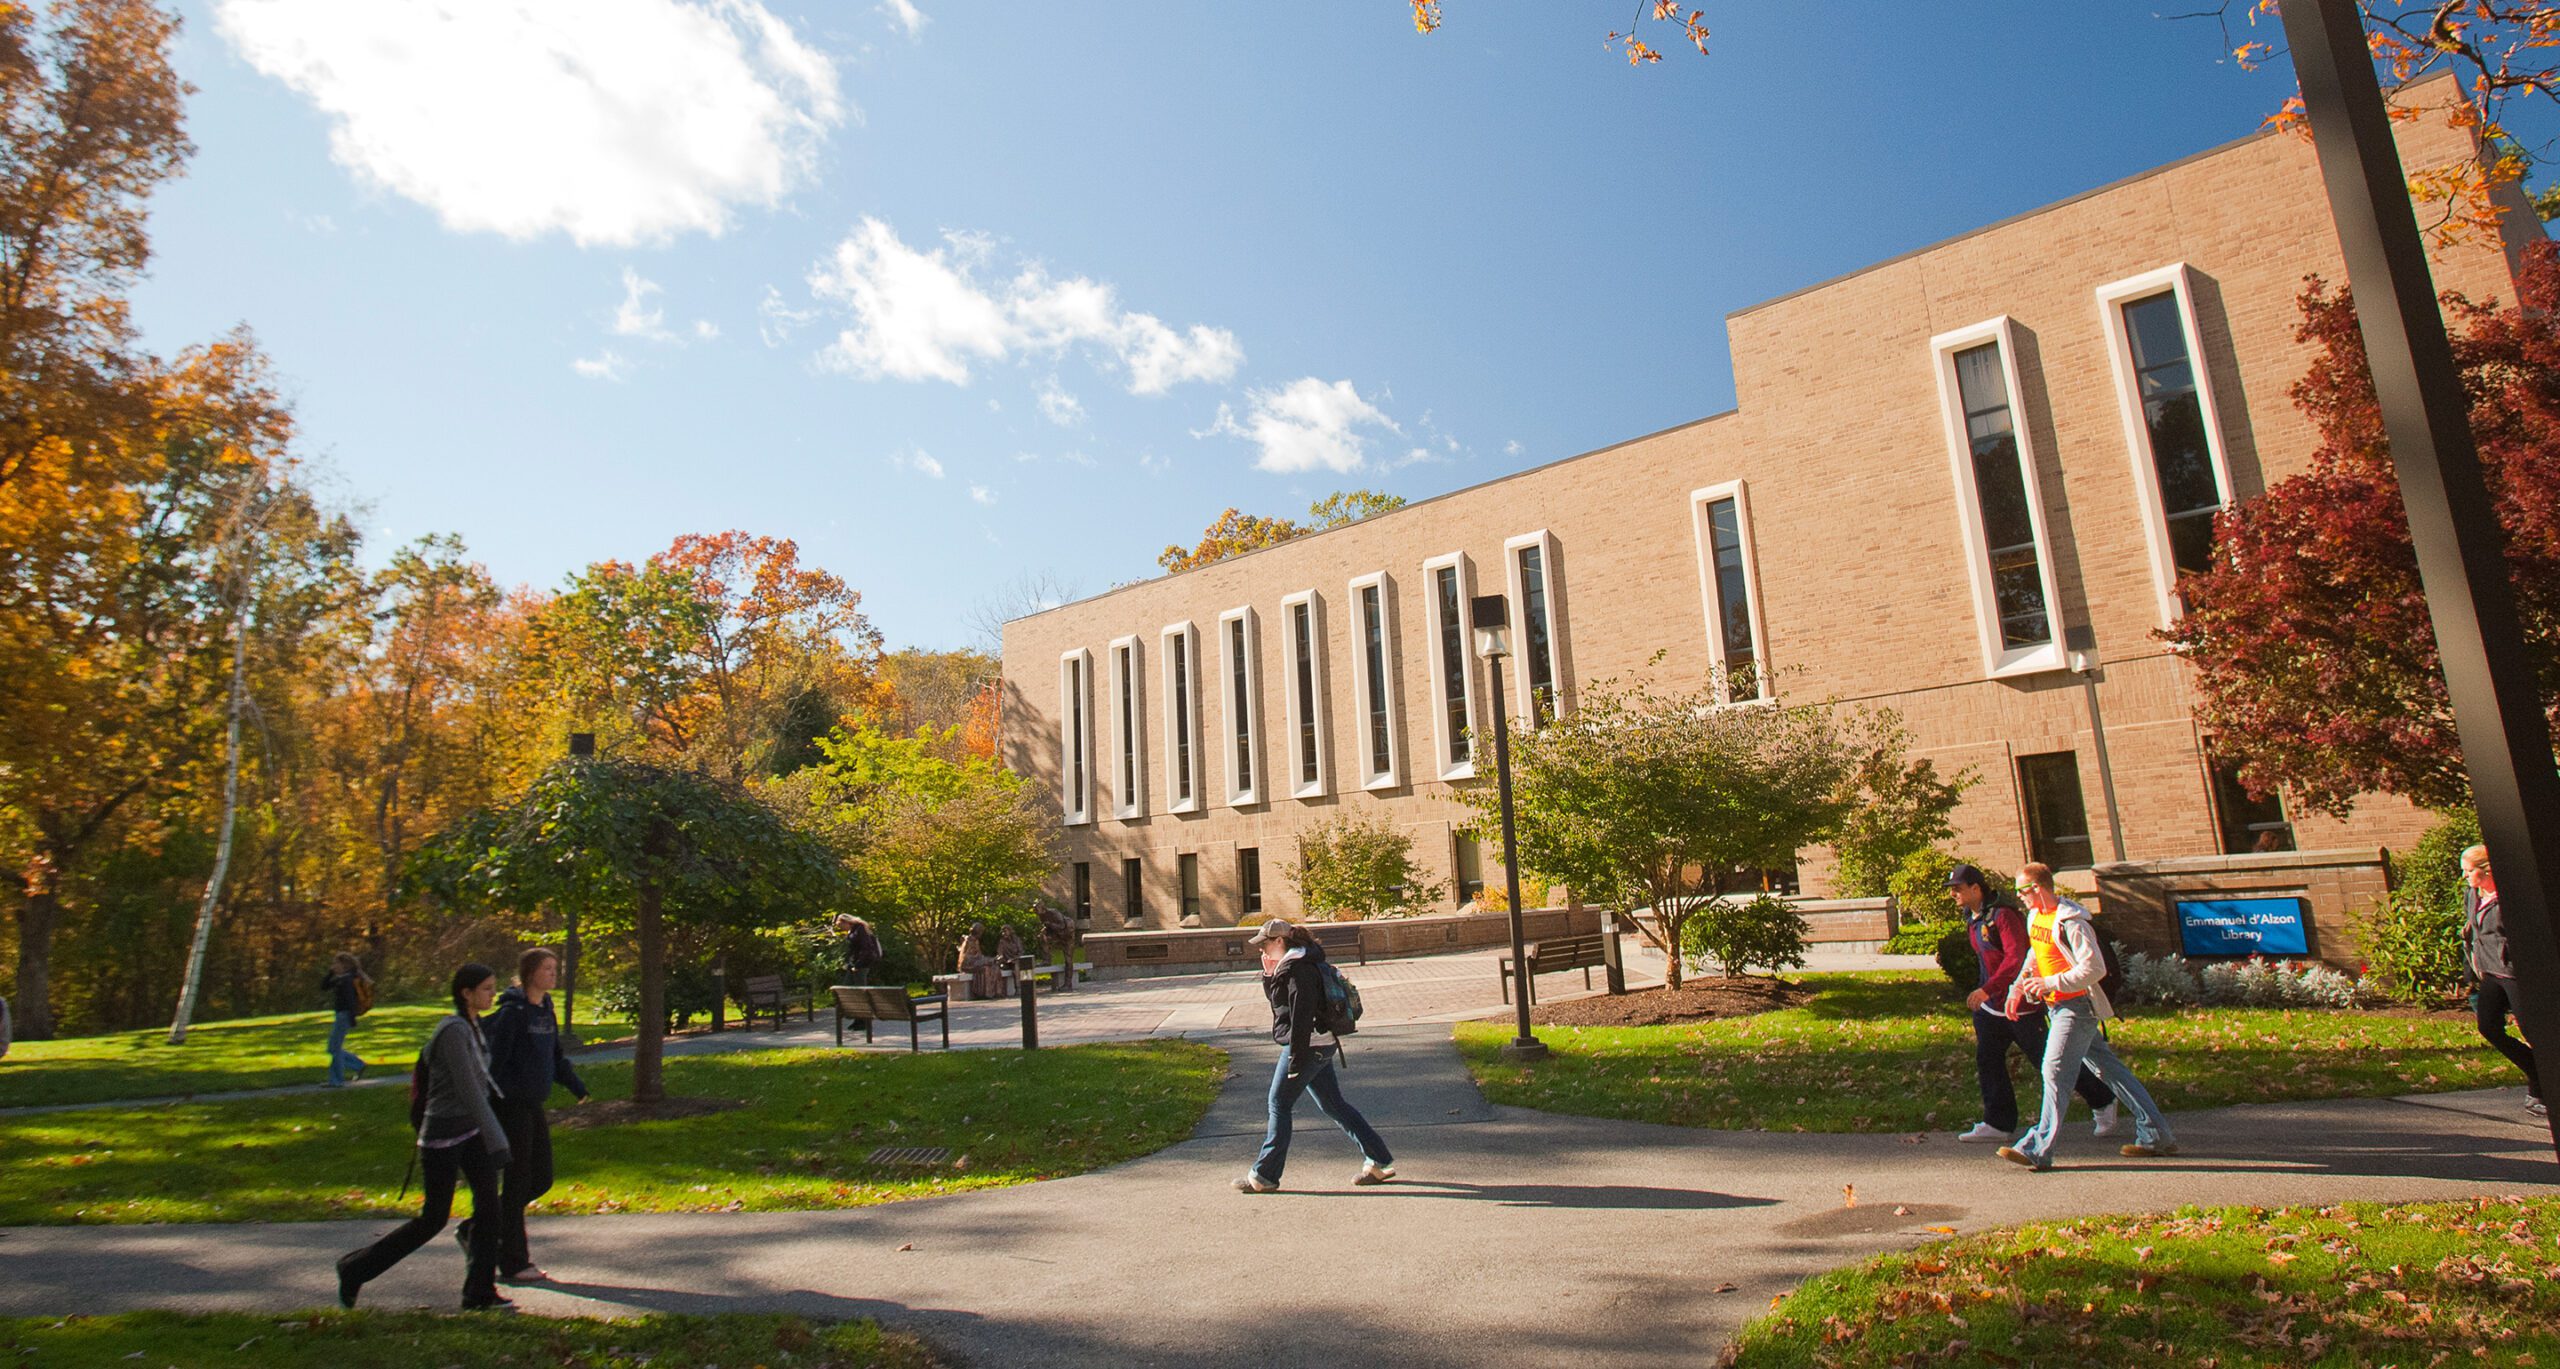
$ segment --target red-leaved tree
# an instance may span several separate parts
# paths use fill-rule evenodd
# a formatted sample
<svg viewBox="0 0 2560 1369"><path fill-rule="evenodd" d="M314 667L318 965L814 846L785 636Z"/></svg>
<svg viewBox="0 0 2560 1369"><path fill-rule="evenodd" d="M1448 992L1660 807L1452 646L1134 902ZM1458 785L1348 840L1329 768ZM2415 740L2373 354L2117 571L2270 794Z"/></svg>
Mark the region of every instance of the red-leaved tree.
<svg viewBox="0 0 2560 1369"><path fill-rule="evenodd" d="M2200 688L2199 720L2254 792L2282 790L2297 801L2341 815L2360 792L2387 791L2436 810L2468 803L2470 796L2426 602L2352 304L2315 278L2302 296L2300 338L2320 351L2309 373L2291 392L2322 436L2310 468L2220 515L2212 567L2181 582L2189 613L2164 635L2192 662ZM2560 701L2560 315L2560 250L2536 243L2520 274L2517 306L2478 305L2451 294L2445 298L2482 464L2506 537L2519 614L2547 710Z"/></svg>

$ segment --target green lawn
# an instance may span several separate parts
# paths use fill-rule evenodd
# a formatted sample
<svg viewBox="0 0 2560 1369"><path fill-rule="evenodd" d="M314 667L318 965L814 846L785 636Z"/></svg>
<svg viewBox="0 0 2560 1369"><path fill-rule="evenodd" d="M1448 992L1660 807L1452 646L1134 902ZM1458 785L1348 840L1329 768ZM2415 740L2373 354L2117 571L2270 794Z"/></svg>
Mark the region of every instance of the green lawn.
<svg viewBox="0 0 2560 1369"><path fill-rule="evenodd" d="M2317 1209L2190 1208L2166 1217L2087 1219L2022 1227L1928 1245L1815 1278L1744 1330L1723 1361L1738 1366L2067 1365L2077 1369L2154 1369L2168 1365L2329 1367L2560 1363L2560 1199L2487 1200Z"/></svg>
<svg viewBox="0 0 2560 1369"><path fill-rule="evenodd" d="M1965 1126L1980 1116L1971 1031L1961 999L1933 972L1805 976L1819 995L1801 1007L1744 1018L1677 1026L1618 1028L1540 1027L1552 1056L1527 1066L1503 1062L1496 1052L1512 1031L1505 1023L1460 1023L1455 1031L1462 1054L1490 1101L1551 1111L1711 1128L1862 1132L1911 1131ZM2175 1111L2239 1103L2407 1094L2519 1083L2513 1067L2480 1043L2470 1021L2350 1011L2138 1008L2109 1027L2110 1039L2164 1108ZM2014 1053L2023 1106L2034 1107L2039 1085Z"/></svg>
<svg viewBox="0 0 2560 1369"><path fill-rule="evenodd" d="M0 1108L210 1093L322 1082L327 1074L326 1044L332 1017L324 1011L228 1021L193 1026L184 1045L168 1046L166 1028L46 1041L18 1041L0 1064ZM445 1004L382 1005L358 1019L348 1047L369 1063L374 1073L406 1071L436 1020L451 1011ZM629 1036L628 1023L580 1021L579 1039L590 1044Z"/></svg>
<svg viewBox="0 0 2560 1369"><path fill-rule="evenodd" d="M775 1315L651 1316L626 1320L331 1310L325 1313L188 1315L149 1312L97 1317L0 1319L0 1361L46 1369L127 1369L181 1364L194 1369L339 1369L359 1365L523 1366L527 1369L710 1369L715 1366L809 1369L930 1369L935 1360L910 1336L885 1333L869 1321L830 1325Z"/></svg>
<svg viewBox="0 0 2560 1369"><path fill-rule="evenodd" d="M1180 1040L1164 1040L1037 1050L882 1054L792 1049L670 1059L665 1066L670 1095L749 1100L749 1107L699 1117L554 1132L559 1180L537 1212L800 1210L848 1207L1064 1176L1135 1158L1187 1137L1216 1095L1226 1066L1222 1052ZM382 1089L12 1117L0 1156L0 1225L266 1220L393 1215L416 1207L396 1197L410 1153L403 1090ZM871 1165L867 1155L882 1145L949 1147L954 1163L923 1173ZM628 1096L630 1067L602 1064L585 1074L600 1099Z"/></svg>

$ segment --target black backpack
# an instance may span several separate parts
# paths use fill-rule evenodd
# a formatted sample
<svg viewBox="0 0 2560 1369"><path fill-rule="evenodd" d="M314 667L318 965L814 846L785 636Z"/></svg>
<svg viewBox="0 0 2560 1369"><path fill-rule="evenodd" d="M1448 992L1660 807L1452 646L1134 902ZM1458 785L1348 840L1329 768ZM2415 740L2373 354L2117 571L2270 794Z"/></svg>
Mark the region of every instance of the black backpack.
<svg viewBox="0 0 2560 1369"><path fill-rule="evenodd" d="M2122 1004L2125 981L2121 952L2115 940L2100 929L2094 931L2101 951L2104 971L2098 987L2112 1006ZM2092 918L2093 930L2097 926Z"/></svg>

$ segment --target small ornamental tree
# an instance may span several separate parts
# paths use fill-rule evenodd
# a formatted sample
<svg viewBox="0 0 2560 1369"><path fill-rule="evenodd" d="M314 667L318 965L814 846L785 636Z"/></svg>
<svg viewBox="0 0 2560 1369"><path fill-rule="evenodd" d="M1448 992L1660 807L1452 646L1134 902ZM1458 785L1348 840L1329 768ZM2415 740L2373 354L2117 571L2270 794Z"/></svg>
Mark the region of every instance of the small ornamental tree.
<svg viewBox="0 0 2560 1369"><path fill-rule="evenodd" d="M637 944L640 986L634 1058L634 1101L647 1106L665 1098L662 1062L669 925L780 927L829 902L842 888L843 869L834 847L796 828L745 790L693 771L629 760L585 758L556 763L509 806L478 811L427 846L412 862L412 878L421 889L449 906L527 909L543 906L576 911L590 927L627 928Z"/></svg>
<svg viewBox="0 0 2560 1369"><path fill-rule="evenodd" d="M2199 720L2252 793L2282 792L2298 802L2342 816L2359 793L2382 790L2440 811L2466 806L2470 797L2432 626L2352 304L2315 280L2302 297L2299 337L2321 353L2292 395L2321 433L2310 469L2221 514L2210 568L2180 581L2189 613L2164 634L2197 670ZM2547 711L2560 703L2560 313L2560 257L2550 243L2535 243L2518 275L2522 306L2498 309L2447 299L2481 462L2505 532L2518 613Z"/></svg>
<svg viewBox="0 0 2560 1369"><path fill-rule="evenodd" d="M1854 804L1855 755L1825 708L1796 706L1723 707L1712 688L1672 696L1604 681L1591 687L1573 713L1542 728L1516 732L1512 753L1518 849L1521 861L1595 901L1624 900L1650 905L1670 945L1682 946L1686 922L1721 891L1716 872L1789 864L1802 847L1832 837ZM1462 796L1479 813L1480 828L1499 821L1495 787L1480 784ZM1673 955L1666 974L1673 989L1682 983L1681 956Z"/></svg>
<svg viewBox="0 0 2560 1369"><path fill-rule="evenodd" d="M1442 896L1444 885L1426 878L1411 859L1412 840L1382 816L1345 815L1317 825L1299 836L1297 857L1287 871L1310 917L1321 915L1344 921L1403 915Z"/></svg>
<svg viewBox="0 0 2560 1369"><path fill-rule="evenodd" d="M1910 739L1898 716L1887 709L1864 718L1866 734L1857 741L1855 784L1858 797L1833 840L1837 856L1832 886L1839 897L1878 897L1888 894L1893 876L1911 856L1953 836L1952 815L1962 795L1978 779L1969 767L1942 778L1930 759L1909 759Z"/></svg>

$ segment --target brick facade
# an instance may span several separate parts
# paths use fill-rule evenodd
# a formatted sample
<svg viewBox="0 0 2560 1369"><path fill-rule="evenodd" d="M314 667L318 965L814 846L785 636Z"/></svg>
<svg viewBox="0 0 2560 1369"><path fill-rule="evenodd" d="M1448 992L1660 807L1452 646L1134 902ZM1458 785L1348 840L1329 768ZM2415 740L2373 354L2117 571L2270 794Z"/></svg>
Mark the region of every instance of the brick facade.
<svg viewBox="0 0 2560 1369"><path fill-rule="evenodd" d="M1240 850L1259 852L1263 910L1287 915L1299 905L1285 873L1299 830L1345 810L1379 810L1412 835L1420 863L1452 880L1462 809L1439 774L1426 561L1462 553L1478 594L1510 592L1506 543L1543 531L1552 550L1558 673L1569 708L1576 682L1645 674L1670 684L1701 679L1712 662L1693 491L1737 481L1745 489L1761 643L1788 696L1891 706L1923 755L1981 777L1958 810L1959 850L1999 863L2030 857L2017 757L2072 753L2094 862L2121 855L2136 860L2220 855L2222 843L2187 671L2152 636L2164 622L2134 443L2125 413L2104 286L2182 263L2232 496L2247 497L2306 466L2314 436L2287 393L2311 358L2294 336L2304 278L2345 274L2308 143L2262 134L1732 315L1736 409L1185 574L1154 579L1010 623L1004 637L1003 759L1062 794L1061 653L1090 653L1092 820L1063 828L1067 862L1048 894L1069 901L1074 861L1089 867L1095 929L1179 925L1181 855L1198 857L1202 923L1227 925L1241 915ZM2085 648L2092 673L2053 667L1996 676L1986 669L1975 570L1933 338L2004 316L2017 385L2010 408L2032 451L2054 596L2055 645ZM1310 590L1321 604L1326 793L1301 799L1275 770L1290 763L1286 599ZM1220 616L1243 606L1256 613L1259 801L1232 807ZM1388 622L1390 723L1402 774L1366 787L1356 581L1379 573ZM1185 621L1197 628L1201 792L1190 812L1172 812L1162 630ZM2376 798L2344 821L2290 813L2301 848L2402 846L2425 824L2407 804ZM1111 644L1127 636L1137 643L1144 801L1121 817ZM2518 214L2512 242L2440 250L2436 283L2478 299L2512 299L2512 254L2540 229ZM2474 155L2467 139L2432 118L2396 125L2410 166ZM2117 808L2111 815L2097 762L2091 699L2102 722ZM1124 859L1141 862L1141 916L1125 922ZM1827 853L1806 851L1800 868L1808 894L1826 890ZM1518 656L1503 686L1515 717L1524 709ZM1479 718L1489 717L1482 665L1469 663Z"/></svg>

